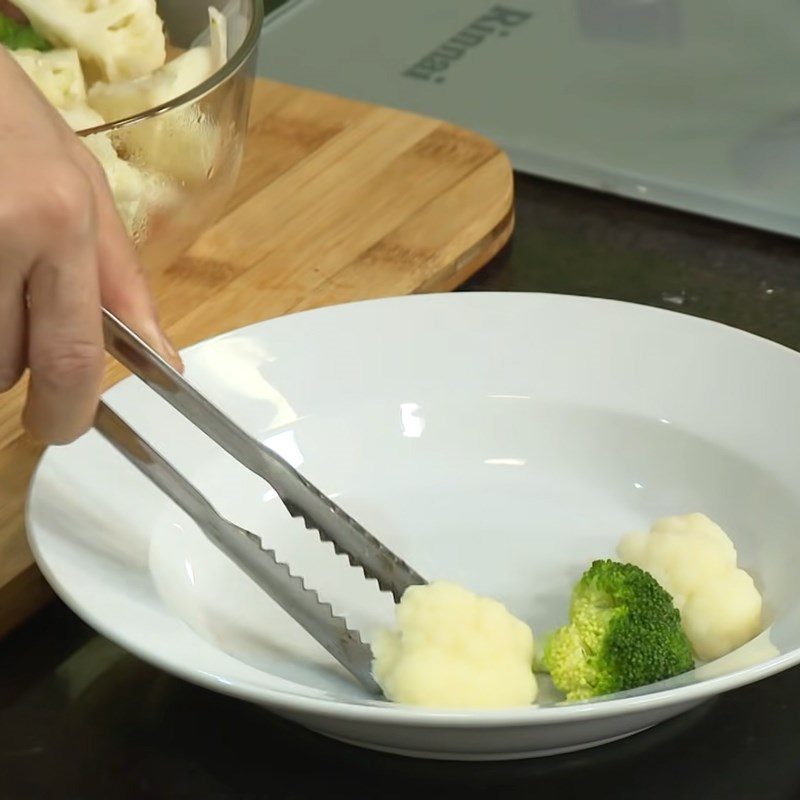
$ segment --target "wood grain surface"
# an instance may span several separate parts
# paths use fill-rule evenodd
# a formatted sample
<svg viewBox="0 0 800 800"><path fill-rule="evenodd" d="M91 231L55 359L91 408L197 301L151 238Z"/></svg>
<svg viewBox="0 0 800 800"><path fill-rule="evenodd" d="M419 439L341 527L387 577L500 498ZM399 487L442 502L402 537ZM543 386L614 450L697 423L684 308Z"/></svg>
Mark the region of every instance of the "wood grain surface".
<svg viewBox="0 0 800 800"><path fill-rule="evenodd" d="M248 138L240 178L226 213L182 258L150 276L165 327L179 348L221 332L292 311L360 299L453 289L483 266L505 244L513 228L513 180L508 159L494 144L477 135L434 119L261 80L255 83ZM25 382L0 398L0 636L14 628L42 606L52 594L34 564L24 531L24 510L27 488L42 450L21 429L19 420ZM127 373L109 360L105 386L110 386Z"/></svg>

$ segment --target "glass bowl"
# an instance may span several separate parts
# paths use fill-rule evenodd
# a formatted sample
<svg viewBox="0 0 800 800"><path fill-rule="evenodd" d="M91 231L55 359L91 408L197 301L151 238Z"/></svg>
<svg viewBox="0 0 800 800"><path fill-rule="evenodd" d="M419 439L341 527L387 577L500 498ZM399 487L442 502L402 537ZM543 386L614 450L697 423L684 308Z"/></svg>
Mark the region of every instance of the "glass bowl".
<svg viewBox="0 0 800 800"><path fill-rule="evenodd" d="M239 174L245 141L263 13L263 0L157 0L158 11L165 24L169 58L194 45L208 43L209 32L208 9L213 6L225 16L227 23L227 58L222 67L201 84L169 101L122 120L78 131L79 135L107 134L128 163L153 179L136 199L137 214L123 218L143 262L149 270L164 268L173 262L206 230L219 218L229 199ZM131 141L147 141L147 148L125 149Z"/></svg>

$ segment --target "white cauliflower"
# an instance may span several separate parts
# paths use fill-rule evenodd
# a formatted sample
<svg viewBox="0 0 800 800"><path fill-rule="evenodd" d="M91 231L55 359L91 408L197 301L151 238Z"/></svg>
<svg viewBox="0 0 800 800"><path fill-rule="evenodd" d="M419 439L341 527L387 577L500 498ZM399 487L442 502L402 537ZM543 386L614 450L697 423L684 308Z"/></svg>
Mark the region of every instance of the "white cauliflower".
<svg viewBox="0 0 800 800"><path fill-rule="evenodd" d="M77 51L73 49L58 49L47 52L25 49L8 51L51 104L58 108L63 108L79 104L85 104L87 97L84 78Z"/></svg>
<svg viewBox="0 0 800 800"><path fill-rule="evenodd" d="M105 125L105 122L99 114L89 107L81 103L76 103L63 107L59 107L59 112L73 131L87 130L96 127Z"/></svg>
<svg viewBox="0 0 800 800"><path fill-rule="evenodd" d="M97 133L81 137L81 141L90 150L100 163L105 173L119 214L129 234L134 237L141 232L147 222L148 214L158 207L167 203L169 199L169 190L163 180L132 165L119 157L108 135L104 133ZM59 109L62 115L73 130L84 130L102 125L104 121L98 113L85 106L75 105L65 109Z"/></svg>
<svg viewBox="0 0 800 800"><path fill-rule="evenodd" d="M87 68L106 80L114 81L131 79L151 72L164 64L166 57L166 43L162 22L157 13L155 0L15 0L15 5L26 15L35 31L57 47L74 48Z"/></svg>
<svg viewBox="0 0 800 800"><path fill-rule="evenodd" d="M694 513L661 519L653 525L649 533L635 532L622 537L617 550L620 559L648 571L672 597L681 615L682 625L698 659L708 661L725 655L753 638L761 631L762 598L751 577L737 566L737 554L733 543L723 530L704 514Z"/></svg>
<svg viewBox="0 0 800 800"><path fill-rule="evenodd" d="M115 122L164 104L200 85L225 63L227 56L226 19L212 6L209 10L210 22L210 45L191 48L150 74L122 82L97 82L89 89L88 104L101 114L106 122ZM217 128L196 105L175 109L154 118L121 129L117 135L118 144L136 163L161 172L181 181L203 180L213 164L219 141Z"/></svg>
<svg viewBox="0 0 800 800"><path fill-rule="evenodd" d="M89 103L108 122L113 122L127 118L163 104L187 92L207 79L213 72L211 53L208 47L198 47L186 51L154 72L129 81L113 82L97 82L91 88L89 94Z"/></svg>
<svg viewBox="0 0 800 800"><path fill-rule="evenodd" d="M166 65L166 38L155 0L15 0L15 4L27 17L36 32L58 48L52 51L16 50L11 55L76 132L132 116L174 99L205 81L227 62L227 19L214 7L208 9L210 23L204 46L193 47ZM153 211L176 203L179 196L177 183L206 179L220 150L221 132L196 103L109 133L95 133L81 139L102 165L123 222L134 240L142 235Z"/></svg>
<svg viewBox="0 0 800 800"><path fill-rule="evenodd" d="M443 582L407 588L397 609L397 630L381 630L372 645L374 655L373 674L388 699L405 704L445 708L498 708L529 705L537 698L537 683L532 670L534 639L530 627L515 617L498 601L478 596L455 584Z"/></svg>

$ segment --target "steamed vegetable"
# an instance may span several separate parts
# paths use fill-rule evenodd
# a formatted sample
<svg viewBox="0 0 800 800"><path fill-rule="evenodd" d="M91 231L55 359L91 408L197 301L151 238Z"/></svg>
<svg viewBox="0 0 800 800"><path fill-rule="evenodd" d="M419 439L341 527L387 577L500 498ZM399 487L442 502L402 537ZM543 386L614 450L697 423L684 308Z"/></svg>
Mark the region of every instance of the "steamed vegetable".
<svg viewBox="0 0 800 800"><path fill-rule="evenodd" d="M680 616L667 592L647 573L636 566L605 560L595 562L583 575L573 590L568 624L551 635L545 647L543 662L557 688L564 692L569 700L585 699L638 687L672 677L692 669L694 665L690 644L681 627Z"/></svg>
<svg viewBox="0 0 800 800"><path fill-rule="evenodd" d="M159 106L193 89L208 78L225 63L227 56L227 24L224 16L214 7L209 7L210 42L208 46L193 47L150 73L130 80L113 82L99 81L92 86L89 95L90 105L102 114L107 123L120 120Z"/></svg>
<svg viewBox="0 0 800 800"><path fill-rule="evenodd" d="M111 82L99 81L92 86L89 95L91 106L100 113L107 122L111 122L124 119L163 104L197 86L209 77L214 70L210 49L206 47L197 47L186 51L150 74L129 81Z"/></svg>
<svg viewBox="0 0 800 800"><path fill-rule="evenodd" d="M516 618L498 601L476 595L453 583L438 582L427 585L408 587L397 609L397 630L380 630L372 646L374 655L373 672L386 697L399 703L446 708L481 707L496 708L529 705L537 697L537 683L531 667L534 648L533 634L527 624Z"/></svg>
<svg viewBox="0 0 800 800"><path fill-rule="evenodd" d="M28 49L40 51L50 50L51 46L47 40L37 34L29 24L12 19L0 11L0 44L11 50Z"/></svg>
<svg viewBox="0 0 800 800"><path fill-rule="evenodd" d="M664 518L653 525L649 533L632 533L623 537L618 546L618 557L650 572L673 599L681 614L683 627L699 660L710 660L725 655L751 639L761 630L762 598L752 578L743 570L737 567L737 553L731 540L721 528L702 513Z"/></svg>
<svg viewBox="0 0 800 800"><path fill-rule="evenodd" d="M129 234L135 236L142 232L147 223L147 216L153 209L166 204L171 198L170 188L158 176L136 167L119 157L107 133L99 132L81 137L82 143L92 152L103 168L119 214ZM73 130L86 130L105 124L101 116L87 106L75 105L59 111Z"/></svg>
<svg viewBox="0 0 800 800"><path fill-rule="evenodd" d="M112 81L132 79L151 72L164 64L166 57L166 43L162 22L157 13L155 0L105 0L101 2L81 0L15 0L15 5L27 16L33 29L42 37L58 47L76 49L84 65L103 79Z"/></svg>
<svg viewBox="0 0 800 800"><path fill-rule="evenodd" d="M86 89L77 51L68 49L58 49L43 53L32 49L21 49L10 52L12 56L50 102L57 108L62 109L77 105L86 105Z"/></svg>
<svg viewBox="0 0 800 800"><path fill-rule="evenodd" d="M119 82L97 82L91 88L88 95L90 105L99 112L107 122L118 121L161 105L189 91L202 83L225 63L227 55L227 36L225 19L214 7L209 9L211 41L210 46L193 47L150 74L132 80ZM174 109L167 113L120 130L116 141L132 160L184 182L203 178L212 167L219 141L219 131L195 104L187 107Z"/></svg>
<svg viewBox="0 0 800 800"><path fill-rule="evenodd" d="M208 9L210 24L205 45L190 48L167 63L164 28L153 0L16 0L12 6L0 0L0 41L46 97L77 132L115 122L165 104L209 79L227 60L227 19L214 7ZM84 144L93 152L106 174L120 215L131 235L143 233L151 213L178 202L183 184L205 181L213 170L223 136L217 125L196 101L108 133L100 132L83 137Z"/></svg>

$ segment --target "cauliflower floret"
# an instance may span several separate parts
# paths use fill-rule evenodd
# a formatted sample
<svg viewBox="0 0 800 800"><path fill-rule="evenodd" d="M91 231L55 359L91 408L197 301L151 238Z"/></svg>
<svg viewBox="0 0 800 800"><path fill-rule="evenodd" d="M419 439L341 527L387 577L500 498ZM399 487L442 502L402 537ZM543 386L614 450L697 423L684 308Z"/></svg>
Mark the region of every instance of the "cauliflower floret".
<svg viewBox="0 0 800 800"><path fill-rule="evenodd" d="M373 674L389 700L413 705L446 708L498 708L529 705L537 698L537 683L532 670L534 639L530 627L516 618L498 601L476 595L453 583L438 582L407 588L397 609L397 630L380 630L373 644L374 659Z"/></svg>
<svg viewBox="0 0 800 800"><path fill-rule="evenodd" d="M89 104L108 122L119 121L166 103L200 85L225 63L227 55L227 30L225 18L212 6L209 10L210 32L210 45L191 48L152 73L125 82L96 82L88 92ZM220 142L219 132L212 120L195 105L171 110L152 119L141 121L118 132L116 140L124 152L138 164L168 175L182 182L205 179L213 164Z"/></svg>
<svg viewBox="0 0 800 800"><path fill-rule="evenodd" d="M103 118L92 109L81 103L77 103L59 107L59 112L73 131L79 131L86 130L105 125Z"/></svg>
<svg viewBox="0 0 800 800"><path fill-rule="evenodd" d="M737 566L737 555L734 545L722 529L704 514L695 513L664 518L653 525L649 533L634 532L622 537L617 550L619 558L649 572L672 597L681 615L682 625L698 659L709 660L721 657L753 638L761 630L762 598L751 577Z"/></svg>
<svg viewBox="0 0 800 800"><path fill-rule="evenodd" d="M104 133L96 133L81 137L81 141L94 155L102 166L109 184L119 214L129 234L134 238L143 231L143 227L147 222L147 216L156 208L166 204L170 198L170 191L162 179L137 168L119 157L108 135ZM75 105L65 109L59 109L62 115L73 130L80 131L103 125L104 121L98 113L85 106Z"/></svg>
<svg viewBox="0 0 800 800"><path fill-rule="evenodd" d="M213 73L213 63L210 49L206 47L197 47L187 51L152 73L129 81L115 82L98 82L93 85L89 93L89 104L101 114L107 122L115 122L163 104L189 91L207 79Z"/></svg>
<svg viewBox="0 0 800 800"><path fill-rule="evenodd" d="M753 580L743 569L732 569L709 580L707 584L690 595L683 608L682 617L686 633L691 642L696 642L695 648L700 659L711 660L731 652L758 634L761 629L762 600Z"/></svg>
<svg viewBox="0 0 800 800"><path fill-rule="evenodd" d="M35 31L45 39L57 46L75 48L85 65L107 80L124 80L144 75L160 67L166 60L166 43L162 22L157 13L155 0L15 0L15 5L26 15Z"/></svg>
<svg viewBox="0 0 800 800"><path fill-rule="evenodd" d="M73 49L61 49L44 52L28 49L9 51L12 56L45 96L49 102L57 108L63 108L78 104L86 104L86 89L77 51Z"/></svg>

